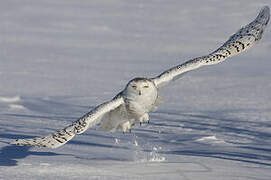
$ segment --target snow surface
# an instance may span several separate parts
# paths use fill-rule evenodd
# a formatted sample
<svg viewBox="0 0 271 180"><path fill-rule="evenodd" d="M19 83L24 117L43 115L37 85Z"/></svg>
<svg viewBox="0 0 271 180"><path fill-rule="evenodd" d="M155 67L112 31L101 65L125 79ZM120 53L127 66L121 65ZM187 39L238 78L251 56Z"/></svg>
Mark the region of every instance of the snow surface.
<svg viewBox="0 0 271 180"><path fill-rule="evenodd" d="M243 25L248 23L254 19L262 6L271 5L269 0L233 0L221 1L207 0L203 1L197 0L136 0L132 1L118 0L38 0L1 0L0 5L0 87L0 179L136 179L233 180L270 180L271 174L271 63L270 59L271 43L271 26L267 27L263 39L256 47L221 64L203 68L187 74L181 79L161 90L164 103L160 105L158 111L151 114L151 123L141 127L137 124L131 134L109 133L89 129L86 133L77 136L67 144L58 149L38 149L27 147L19 147L8 144L14 139L46 135L69 124L100 103L110 99L124 88L129 79L139 76L153 77L164 70L194 57L204 55L214 50Z"/></svg>

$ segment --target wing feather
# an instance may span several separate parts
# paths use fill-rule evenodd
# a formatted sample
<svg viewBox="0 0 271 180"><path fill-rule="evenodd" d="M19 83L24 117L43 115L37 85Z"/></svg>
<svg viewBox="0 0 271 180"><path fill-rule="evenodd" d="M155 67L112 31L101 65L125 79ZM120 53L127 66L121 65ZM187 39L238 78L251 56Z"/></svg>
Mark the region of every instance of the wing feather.
<svg viewBox="0 0 271 180"><path fill-rule="evenodd" d="M76 134L80 134L84 132L89 128L87 127L92 127L96 125L101 122L101 117L108 112L112 111L120 106L124 103L123 98L119 95L113 99L100 105L93 109L82 117L80 118L71 125L61 130L59 130L47 136L28 139L18 139L12 142L12 144L23 146L31 146L42 147L55 148L59 147L63 145L73 138Z"/></svg>
<svg viewBox="0 0 271 180"><path fill-rule="evenodd" d="M213 52L206 56L199 57L188 61L180 65L174 67L162 73L156 77L152 79L157 87L160 87L175 79L179 77L184 73L198 68L202 66L209 65L217 64L223 61L228 58L243 52L255 45L261 38L264 30L269 21L270 17L270 10L268 6L264 6L261 10L256 19L249 24L239 30L228 39L223 45Z"/></svg>

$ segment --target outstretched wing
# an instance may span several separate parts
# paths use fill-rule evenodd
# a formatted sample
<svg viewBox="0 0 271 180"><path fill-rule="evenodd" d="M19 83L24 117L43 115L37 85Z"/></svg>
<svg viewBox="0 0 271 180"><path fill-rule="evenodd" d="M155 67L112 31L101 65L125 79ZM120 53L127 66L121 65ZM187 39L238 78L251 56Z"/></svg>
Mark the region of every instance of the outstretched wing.
<svg viewBox="0 0 271 180"><path fill-rule="evenodd" d="M42 137L38 137L30 139L18 139L12 142L12 144L24 146L32 146L41 147L56 148L63 145L73 138L76 134L80 134L87 130L89 128L87 127L92 127L100 123L101 119L102 116L108 112L112 111L120 106L124 103L123 98L119 95L115 97L115 98L108 102L106 102L98 106L73 123L73 124L61 130L59 130L47 136Z"/></svg>
<svg viewBox="0 0 271 180"><path fill-rule="evenodd" d="M264 6L261 10L256 19L249 24L242 28L229 38L223 45L213 52L206 56L199 57L188 61L180 65L174 67L164 72L156 77L152 79L157 87L160 87L166 84L172 80L177 78L184 73L198 68L202 66L209 65L217 64L232 56L236 55L248 49L256 44L261 38L264 30L269 21L270 17L270 10L268 6Z"/></svg>

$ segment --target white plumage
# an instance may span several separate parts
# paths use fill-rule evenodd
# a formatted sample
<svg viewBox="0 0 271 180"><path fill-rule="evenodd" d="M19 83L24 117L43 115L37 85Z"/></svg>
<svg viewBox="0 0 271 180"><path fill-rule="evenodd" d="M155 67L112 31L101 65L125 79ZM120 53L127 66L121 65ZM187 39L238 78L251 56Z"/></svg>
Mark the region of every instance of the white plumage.
<svg viewBox="0 0 271 180"><path fill-rule="evenodd" d="M138 121L141 123L149 121L149 112L155 110L159 101L158 88L179 77L184 73L198 68L202 66L217 64L225 60L229 57L236 55L248 49L256 44L261 38L264 30L270 19L270 12L269 7L264 6L254 21L242 28L233 35L218 49L208 55L196 58L174 67L153 78L136 78L132 80L126 85L125 89L110 101L104 103L98 106L80 118L71 125L61 130L55 132L47 136L28 139L18 139L13 142L13 144L20 145L27 145L41 147L57 148L72 139L76 134L80 134L87 130L90 127L96 126L98 130L111 131L120 130L124 132L130 131L132 126Z"/></svg>

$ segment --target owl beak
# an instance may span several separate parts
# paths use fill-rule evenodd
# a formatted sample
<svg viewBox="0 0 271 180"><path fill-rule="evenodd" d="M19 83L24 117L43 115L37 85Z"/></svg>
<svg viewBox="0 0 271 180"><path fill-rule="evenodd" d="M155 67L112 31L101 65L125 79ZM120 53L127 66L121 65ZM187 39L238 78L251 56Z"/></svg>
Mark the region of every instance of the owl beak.
<svg viewBox="0 0 271 180"><path fill-rule="evenodd" d="M139 91L139 95L143 94L142 93L140 89Z"/></svg>

